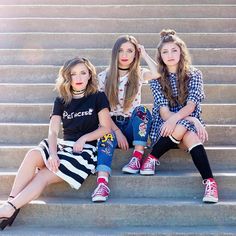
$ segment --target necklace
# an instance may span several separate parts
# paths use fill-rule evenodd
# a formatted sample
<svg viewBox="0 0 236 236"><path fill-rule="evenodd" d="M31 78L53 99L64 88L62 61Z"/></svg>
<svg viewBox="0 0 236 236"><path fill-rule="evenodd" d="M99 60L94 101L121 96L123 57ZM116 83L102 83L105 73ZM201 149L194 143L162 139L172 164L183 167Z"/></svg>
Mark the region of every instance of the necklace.
<svg viewBox="0 0 236 236"><path fill-rule="evenodd" d="M130 69L128 68L122 68L118 67L119 70L126 71Z"/></svg>
<svg viewBox="0 0 236 236"><path fill-rule="evenodd" d="M73 96L74 95L83 95L85 93L85 89L77 91L77 90L72 89Z"/></svg>

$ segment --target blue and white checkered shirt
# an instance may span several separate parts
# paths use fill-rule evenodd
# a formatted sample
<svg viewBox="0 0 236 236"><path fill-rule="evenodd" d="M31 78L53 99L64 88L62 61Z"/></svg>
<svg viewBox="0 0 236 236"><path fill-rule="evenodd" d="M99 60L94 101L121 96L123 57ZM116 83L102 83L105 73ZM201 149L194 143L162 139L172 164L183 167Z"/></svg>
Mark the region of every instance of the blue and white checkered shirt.
<svg viewBox="0 0 236 236"><path fill-rule="evenodd" d="M150 133L150 137L152 141L152 145L156 143L160 137L160 133L161 127L165 121L161 117L159 112L160 108L164 106L168 106L171 112L177 112L181 109L186 105L188 101L193 101L196 105L195 109L190 116L198 118L200 122L204 125L204 123L201 117L201 110L200 103L205 97L203 86L203 82L202 75L201 71L193 67L191 67L189 75L189 83L188 87L189 93L187 99L183 105L178 104L172 107L169 102L163 93L162 88L158 80L159 79L152 80L149 82L154 99L154 106L152 111L153 121L152 127ZM178 96L177 81L177 75L173 73L169 73L169 78L171 86L174 97ZM183 119L177 122L177 124L180 124L187 128L187 130L196 132L195 126L189 121Z"/></svg>

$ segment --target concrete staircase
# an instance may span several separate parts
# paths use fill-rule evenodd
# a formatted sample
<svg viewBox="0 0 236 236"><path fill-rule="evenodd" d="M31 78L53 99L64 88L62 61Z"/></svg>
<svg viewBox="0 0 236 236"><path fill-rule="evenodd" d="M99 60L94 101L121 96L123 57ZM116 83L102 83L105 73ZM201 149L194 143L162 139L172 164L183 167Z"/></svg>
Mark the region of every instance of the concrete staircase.
<svg viewBox="0 0 236 236"><path fill-rule="evenodd" d="M235 64L236 52L236 0L122 0L0 0L0 153L0 200L5 200L8 195L18 167L28 149L36 144L47 135L49 115L54 97L53 86L59 68L65 60L77 56L89 57L99 72L108 65L111 48L117 36L124 33L133 34L144 45L153 57L159 37L158 32L163 28L174 28L190 47L194 65L203 71L205 83L205 90L207 97L203 105L203 112L210 138L206 145L211 165L219 185L220 203L213 205L203 204L201 200L204 190L200 177L188 155L178 150L171 150L162 159L156 175L147 177L136 175L125 175L121 173L121 168L128 160L131 153L117 150L113 163L113 174L110 181L111 197L105 204L92 204L90 196L95 186L95 176L91 176L78 192L73 190L66 184L58 184L46 189L42 197L23 208L13 226L0 233L0 235L139 235L149 236L154 235L163 236L178 235L191 236L236 235L236 86L235 80L236 68ZM153 102L148 86L143 87L143 103L151 108Z"/></svg>

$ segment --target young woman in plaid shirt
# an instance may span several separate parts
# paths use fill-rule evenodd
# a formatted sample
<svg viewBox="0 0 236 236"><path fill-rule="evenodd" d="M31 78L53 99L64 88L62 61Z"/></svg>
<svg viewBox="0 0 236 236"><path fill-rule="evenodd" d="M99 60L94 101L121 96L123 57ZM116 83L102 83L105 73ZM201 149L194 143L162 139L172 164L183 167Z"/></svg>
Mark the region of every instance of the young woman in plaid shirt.
<svg viewBox="0 0 236 236"><path fill-rule="evenodd" d="M214 179L208 160L206 152L203 145L204 141L208 139L208 135L205 129L203 120L201 118L201 110L200 103L204 98L202 74L199 70L191 66L191 60L186 45L176 34L174 30L162 30L160 34L161 38L157 48L157 58L159 78L150 82L151 89L154 97L154 106L152 115L153 119L152 129L151 127L150 137L152 141L153 147L151 152L141 166L140 174L145 175L151 175L155 173L155 165L159 163L159 158L170 149L175 148L181 143L187 148L192 157L194 164L199 171L203 179L203 183L206 187L203 202L218 202L218 198L217 185Z"/></svg>

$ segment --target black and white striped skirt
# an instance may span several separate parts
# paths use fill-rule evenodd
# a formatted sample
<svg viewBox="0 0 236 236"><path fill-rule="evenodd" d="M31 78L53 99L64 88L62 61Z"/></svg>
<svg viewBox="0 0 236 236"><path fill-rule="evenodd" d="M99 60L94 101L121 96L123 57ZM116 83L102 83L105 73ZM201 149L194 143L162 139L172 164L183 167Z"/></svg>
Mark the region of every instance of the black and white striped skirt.
<svg viewBox="0 0 236 236"><path fill-rule="evenodd" d="M77 153L73 152L73 146L75 142L71 141L65 141L58 138L57 147L57 153L60 160L60 164L58 170L55 174L65 181L73 188L78 190L86 178L91 174L95 173L95 170L97 162L97 148L89 144L85 144L82 153ZM45 163L49 157L49 148L48 141L49 140L45 139L35 148L41 152L43 159Z"/></svg>

